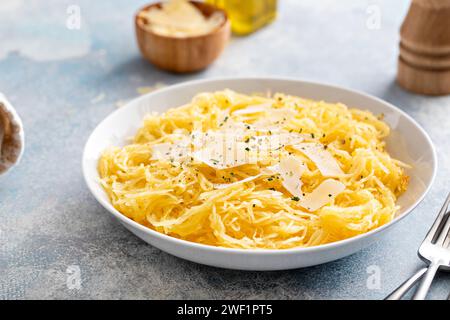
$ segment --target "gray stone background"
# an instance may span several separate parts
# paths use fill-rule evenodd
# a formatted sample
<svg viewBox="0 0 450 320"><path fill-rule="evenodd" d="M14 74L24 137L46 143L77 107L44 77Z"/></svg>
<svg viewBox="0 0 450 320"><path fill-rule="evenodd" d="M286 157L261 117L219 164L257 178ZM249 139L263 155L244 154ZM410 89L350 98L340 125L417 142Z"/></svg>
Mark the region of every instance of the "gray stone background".
<svg viewBox="0 0 450 320"><path fill-rule="evenodd" d="M399 27L409 5L409 1L369 0L280 0L279 15L275 23L248 37L234 38L219 60L204 72L183 76L163 73L141 59L135 43L132 16L146 1L138 0L102 1L78 0L1 0L0 8L0 90L6 94L23 118L27 141L23 162L9 174L0 178L0 299L164 299L168 298L301 299L381 299L422 265L416 255L417 248L436 215L449 187L450 159L450 97L431 98L408 93L399 88L395 82ZM193 79L223 76L288 76L337 84L364 91L382 98L398 106L416 119L430 135L437 148L439 159L439 174L429 194L417 209L383 240L363 251L338 261L305 269L276 272L241 272L208 267L178 259L148 245L124 229L95 201L84 184L81 172L81 155L84 144L93 128L122 102L137 96L140 87L167 85ZM450 276L443 274L436 280L430 298L445 299L450 291ZM71 4L81 9L81 30L70 30L66 26ZM379 268L382 283L379 289L368 289L369 266ZM81 288L66 285L70 277L67 271L80 270ZM372 19L378 12L380 19L379 29Z"/></svg>

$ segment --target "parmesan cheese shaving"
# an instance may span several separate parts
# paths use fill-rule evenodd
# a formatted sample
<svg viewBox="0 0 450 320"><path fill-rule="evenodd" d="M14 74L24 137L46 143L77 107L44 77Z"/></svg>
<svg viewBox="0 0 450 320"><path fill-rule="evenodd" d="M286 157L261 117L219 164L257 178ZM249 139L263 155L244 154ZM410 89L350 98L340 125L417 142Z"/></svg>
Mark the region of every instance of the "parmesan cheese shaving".
<svg viewBox="0 0 450 320"><path fill-rule="evenodd" d="M333 179L328 179L324 181L316 188L311 193L307 194L300 200L299 204L303 207L309 211L315 211L329 203L339 194L345 189L345 185L338 181Z"/></svg>
<svg viewBox="0 0 450 320"><path fill-rule="evenodd" d="M277 109L266 110L266 112L271 114L253 123L253 127L262 129L266 128L268 130L274 130L278 129L284 125L289 119L293 118L296 114L295 110L288 108L281 108Z"/></svg>
<svg viewBox="0 0 450 320"><path fill-rule="evenodd" d="M205 133L196 131L191 137L192 143L197 149L192 156L199 161L204 163L213 168L222 169L230 168L246 164L255 163L259 160L269 157L286 146L297 144L304 140L304 136L294 133L287 133L272 135L249 136L245 131L240 132L239 130L230 132L226 131L209 131Z"/></svg>
<svg viewBox="0 0 450 320"><path fill-rule="evenodd" d="M268 169L272 171L280 174L282 179L282 185L293 195L298 197L302 197L302 192L301 188L302 184L301 177L306 168L305 164L297 158L293 156L289 156L281 160L279 164L268 168Z"/></svg>
<svg viewBox="0 0 450 320"><path fill-rule="evenodd" d="M279 151L283 148L287 146L294 145L300 143L304 140L304 137L301 135L293 133L280 133L276 134L268 135L252 136L246 139L246 147L252 151L257 152L257 156L263 157L274 152L275 151Z"/></svg>
<svg viewBox="0 0 450 320"><path fill-rule="evenodd" d="M272 103L262 103L264 104L250 105L242 109L237 110L232 113L235 115L244 115L257 113L264 112L268 111L272 106Z"/></svg>
<svg viewBox="0 0 450 320"><path fill-rule="evenodd" d="M154 160L162 160L166 159L166 160L170 158L170 155L172 151L172 144L168 143L160 143L162 144L157 144L152 146L152 154L151 159Z"/></svg>
<svg viewBox="0 0 450 320"><path fill-rule="evenodd" d="M151 146L151 160L168 161L174 161L179 162L183 161L188 157L189 157L191 153L191 149L189 144L186 140L182 140L174 143L164 143L156 144Z"/></svg>
<svg viewBox="0 0 450 320"><path fill-rule="evenodd" d="M331 153L325 150L324 146L318 143L300 143L302 144L295 145L294 148L300 151L313 161L321 173L325 177L334 177L339 176L344 174L338 163Z"/></svg>
<svg viewBox="0 0 450 320"><path fill-rule="evenodd" d="M236 143L224 141L216 141L216 143L213 143L204 148L200 149L193 153L193 157L197 160L204 163L213 168L221 170L235 167L243 165L250 163L254 161L250 154L244 151L242 143Z"/></svg>
<svg viewBox="0 0 450 320"><path fill-rule="evenodd" d="M286 122L291 118L293 118L296 114L294 110L290 108L273 108L273 102L264 103L253 105L248 105L247 107L233 111L233 115L243 116L255 114L259 113L263 113L268 116L266 116L258 120L252 124L253 128L257 130L263 130L267 131L271 130L276 132L281 129L281 125Z"/></svg>
<svg viewBox="0 0 450 320"><path fill-rule="evenodd" d="M282 184L288 192L289 191L293 196L302 197L302 193L301 188L302 184L301 177L306 168L303 162L301 162L297 157L290 156L282 160L278 164L263 169L262 173L242 179L242 180L227 184L214 184L215 188L220 189L230 187L240 183L249 182L259 178L265 175L270 175L279 174L282 180Z"/></svg>

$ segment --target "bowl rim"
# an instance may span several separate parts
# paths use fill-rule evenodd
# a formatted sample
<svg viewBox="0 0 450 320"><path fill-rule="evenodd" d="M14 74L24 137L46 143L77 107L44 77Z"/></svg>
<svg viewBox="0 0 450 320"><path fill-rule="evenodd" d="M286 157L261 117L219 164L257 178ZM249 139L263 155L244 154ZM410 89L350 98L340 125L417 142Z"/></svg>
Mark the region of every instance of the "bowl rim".
<svg viewBox="0 0 450 320"><path fill-rule="evenodd" d="M139 13L152 7L160 6L164 2L160 1L145 5L138 9L134 16L135 24L136 28L140 30L153 36L161 38L167 40L179 41L190 40L203 40L219 33L226 29L230 29L231 24L228 16L225 10L211 4L205 2L193 1L188 1L195 5L195 6L199 5L213 8L214 10L222 13L224 17L222 24L210 32L194 36L175 37L171 36L163 35L152 31L143 27L139 17Z"/></svg>
<svg viewBox="0 0 450 320"><path fill-rule="evenodd" d="M410 116L404 111L390 103L372 95L361 91L323 82L305 80L293 77L272 77L256 76L254 77L220 77L187 81L169 86L133 99L121 108L113 111L100 122L94 129L87 140L83 151L82 160L82 170L85 182L95 199L108 211L121 222L149 235L176 245L186 246L203 251L231 254L244 255L285 255L318 252L330 250L350 244L379 233L390 227L403 219L414 211L428 193L434 183L438 168L437 153L434 145L431 139L425 130ZM432 158L433 172L430 180L426 188L422 193L408 209L403 214L399 215L389 222L366 233L349 238L333 242L310 247L297 247L285 249L254 249L232 248L216 246L192 242L167 235L159 232L140 224L124 215L114 208L109 199L107 200L102 199L97 193L101 185L96 181L87 175L88 158L87 153L87 148L100 126L117 113L130 105L138 105L142 101L149 99L152 95L191 86L210 82L231 81L291 81L311 85L346 91L351 94L374 100L385 105L389 108L405 117L408 120L418 129L425 138L432 151Z"/></svg>

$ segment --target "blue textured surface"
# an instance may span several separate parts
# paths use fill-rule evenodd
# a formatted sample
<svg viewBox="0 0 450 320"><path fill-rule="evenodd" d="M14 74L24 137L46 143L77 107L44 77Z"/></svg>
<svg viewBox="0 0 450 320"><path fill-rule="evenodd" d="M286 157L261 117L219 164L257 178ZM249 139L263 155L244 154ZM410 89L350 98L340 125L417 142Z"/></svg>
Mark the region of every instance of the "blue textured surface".
<svg viewBox="0 0 450 320"><path fill-rule="evenodd" d="M6 176L0 178L0 299L27 298L137 298L141 299L178 298L371 299L381 299L421 265L416 250L450 188L449 183L450 167L450 97L431 98L410 94L400 89L395 83L398 30L408 6L408 1L381 1L281 0L279 19L274 24L248 37L234 38L220 59L205 72L183 76L172 75L157 70L140 58L135 42L131 15L146 2L137 0L105 1L73 0L65 1L1 0L0 8L0 90L7 95L23 119L27 138L25 155L19 167ZM281 272L239 272L206 267L178 259L147 245L120 226L90 195L82 178L80 165L83 146L89 134L100 121L117 107L115 102L135 97L137 87L152 86L159 82L170 84L192 79L225 76L259 76L287 76L327 82L361 90L382 98L398 106L416 119L430 135L438 150L440 171L431 192L412 214L398 225L384 240L350 257L331 263L306 269ZM81 10L81 30L66 29L67 7L77 4ZM444 299L450 291L450 276L442 274L433 288L431 298ZM67 268L72 265L80 267L81 289L69 289ZM367 285L371 265L379 268L381 279L380 288L371 289ZM373 8L381 13L380 28L373 30L366 25Z"/></svg>

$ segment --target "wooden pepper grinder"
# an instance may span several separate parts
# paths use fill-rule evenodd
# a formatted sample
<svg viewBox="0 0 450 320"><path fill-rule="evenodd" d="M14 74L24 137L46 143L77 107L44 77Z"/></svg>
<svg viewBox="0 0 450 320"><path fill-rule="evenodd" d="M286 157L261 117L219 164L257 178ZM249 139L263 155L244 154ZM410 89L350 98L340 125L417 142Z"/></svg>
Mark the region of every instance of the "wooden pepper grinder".
<svg viewBox="0 0 450 320"><path fill-rule="evenodd" d="M422 94L431 95L443 95L450 94L450 0L413 0L406 17L401 27L400 36L401 36L397 80L399 84L407 90Z"/></svg>

